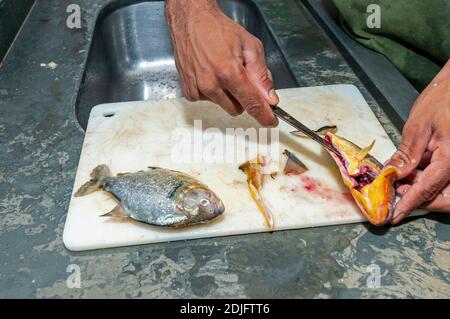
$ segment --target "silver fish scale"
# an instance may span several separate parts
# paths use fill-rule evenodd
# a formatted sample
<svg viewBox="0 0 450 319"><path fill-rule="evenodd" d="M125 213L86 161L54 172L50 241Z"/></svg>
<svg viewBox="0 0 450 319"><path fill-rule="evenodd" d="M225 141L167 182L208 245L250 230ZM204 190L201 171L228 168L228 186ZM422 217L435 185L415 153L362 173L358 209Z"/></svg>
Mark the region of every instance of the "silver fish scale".
<svg viewBox="0 0 450 319"><path fill-rule="evenodd" d="M137 220L151 224L166 226L179 223L187 219L187 216L180 213L176 210L175 201L180 191L190 184L189 179L175 172L165 169L155 168L148 171L143 171L135 173L128 173L120 176L108 178L105 182L105 190L113 194L120 202L129 216Z"/></svg>

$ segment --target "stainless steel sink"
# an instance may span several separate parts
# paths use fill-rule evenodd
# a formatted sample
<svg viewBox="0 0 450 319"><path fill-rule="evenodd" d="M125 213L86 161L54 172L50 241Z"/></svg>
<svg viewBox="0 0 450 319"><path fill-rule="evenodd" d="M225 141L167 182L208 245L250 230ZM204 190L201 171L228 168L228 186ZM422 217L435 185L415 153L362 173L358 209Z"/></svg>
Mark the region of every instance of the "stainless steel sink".
<svg viewBox="0 0 450 319"><path fill-rule="evenodd" d="M83 78L77 98L76 109L76 114L81 127L86 128L90 111L94 105L105 103L126 101L168 99L182 96L178 75L174 62L171 41L164 15L164 1L152 1L132 4L112 9L105 8L99 16L96 26ZM297 86L282 54L256 5L252 1L242 0L224 0L218 1L223 11L231 18L239 23L264 43L267 63L272 72L276 88L284 88Z"/></svg>

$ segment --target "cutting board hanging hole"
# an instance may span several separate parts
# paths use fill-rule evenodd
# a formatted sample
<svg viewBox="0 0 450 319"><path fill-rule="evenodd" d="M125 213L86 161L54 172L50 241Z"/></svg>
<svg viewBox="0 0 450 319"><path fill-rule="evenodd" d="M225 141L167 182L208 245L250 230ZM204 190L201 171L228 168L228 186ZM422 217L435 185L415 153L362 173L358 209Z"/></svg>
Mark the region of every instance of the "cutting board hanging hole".
<svg viewBox="0 0 450 319"><path fill-rule="evenodd" d="M103 115L105 117L112 117L116 114L113 112L104 112Z"/></svg>

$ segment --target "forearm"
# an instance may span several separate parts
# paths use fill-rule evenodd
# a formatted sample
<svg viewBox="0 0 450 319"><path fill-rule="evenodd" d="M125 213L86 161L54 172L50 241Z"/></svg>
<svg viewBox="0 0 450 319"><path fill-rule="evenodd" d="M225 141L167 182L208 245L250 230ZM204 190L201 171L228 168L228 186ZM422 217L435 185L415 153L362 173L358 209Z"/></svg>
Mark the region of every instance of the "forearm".
<svg viewBox="0 0 450 319"><path fill-rule="evenodd" d="M195 14L199 12L206 11L215 12L220 11L220 9L216 1L217 0L165 0L165 13L167 20L168 24L171 29L175 27L183 27L183 26L189 18L195 17Z"/></svg>

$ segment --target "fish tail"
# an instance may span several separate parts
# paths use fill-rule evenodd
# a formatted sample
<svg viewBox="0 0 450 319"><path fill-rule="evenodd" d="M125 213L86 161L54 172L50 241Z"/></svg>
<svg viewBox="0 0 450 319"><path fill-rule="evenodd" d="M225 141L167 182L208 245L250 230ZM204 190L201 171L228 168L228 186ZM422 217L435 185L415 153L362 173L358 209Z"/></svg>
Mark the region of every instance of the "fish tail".
<svg viewBox="0 0 450 319"><path fill-rule="evenodd" d="M248 186L249 187L251 196L255 202L258 208L263 215L266 222L269 228L272 229L274 228L274 223L273 216L271 212L265 203L259 191L255 188L253 184L249 183Z"/></svg>
<svg viewBox="0 0 450 319"><path fill-rule="evenodd" d="M110 170L108 166L103 164L98 166L91 172L90 177L91 175L91 180L82 185L77 191L74 195L76 197L84 196L102 189L104 182L105 179L112 176Z"/></svg>

